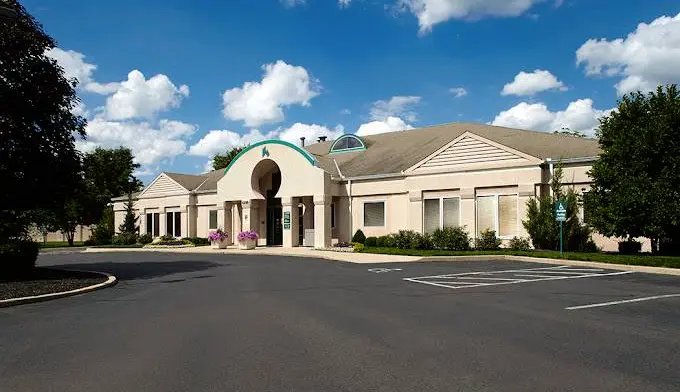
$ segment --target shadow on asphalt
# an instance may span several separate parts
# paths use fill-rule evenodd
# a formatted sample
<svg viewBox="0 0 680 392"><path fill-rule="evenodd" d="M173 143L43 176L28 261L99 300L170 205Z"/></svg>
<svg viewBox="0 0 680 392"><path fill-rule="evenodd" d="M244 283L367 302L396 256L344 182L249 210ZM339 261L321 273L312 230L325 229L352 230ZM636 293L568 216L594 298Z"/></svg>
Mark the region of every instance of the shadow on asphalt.
<svg viewBox="0 0 680 392"><path fill-rule="evenodd" d="M59 265L58 268L90 271L105 272L114 275L120 280L127 280L146 279L181 273L202 271L226 265L203 261L173 261L171 262L144 262L132 263L128 262L122 263L107 262L78 264L69 264Z"/></svg>

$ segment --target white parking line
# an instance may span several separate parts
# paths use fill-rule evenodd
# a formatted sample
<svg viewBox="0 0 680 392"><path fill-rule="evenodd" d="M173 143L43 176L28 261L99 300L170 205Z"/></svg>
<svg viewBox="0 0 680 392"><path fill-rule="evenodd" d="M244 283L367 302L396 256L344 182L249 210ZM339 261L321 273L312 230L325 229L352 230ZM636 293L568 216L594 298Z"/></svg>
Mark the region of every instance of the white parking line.
<svg viewBox="0 0 680 392"><path fill-rule="evenodd" d="M624 300L607 302L569 307L565 308L567 310L575 310L592 308L608 306L630 303L640 302L653 300L658 299L670 298L675 297L680 297L680 294L670 294L666 295L661 295Z"/></svg>
<svg viewBox="0 0 680 392"><path fill-rule="evenodd" d="M607 272L600 269L572 269L566 266L494 271L482 271L408 278L404 278L405 281L455 289L503 285L545 281L573 279L607 276L623 275L633 273L633 271Z"/></svg>

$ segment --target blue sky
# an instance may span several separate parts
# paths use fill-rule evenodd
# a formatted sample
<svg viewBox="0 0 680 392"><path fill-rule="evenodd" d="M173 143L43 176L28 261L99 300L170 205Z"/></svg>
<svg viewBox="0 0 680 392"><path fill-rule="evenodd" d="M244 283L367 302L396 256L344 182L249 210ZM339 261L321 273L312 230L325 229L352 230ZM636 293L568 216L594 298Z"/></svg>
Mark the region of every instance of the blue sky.
<svg viewBox="0 0 680 392"><path fill-rule="evenodd" d="M211 155L234 145L271 137L297 142L302 135L312 140L323 134L333 137L343 133L372 134L455 121L479 122L546 131L567 127L592 134L598 117L614 107L622 93L680 81L680 5L677 1L551 0L231 0L157 1L23 0L23 4L58 42L59 48L50 52L71 76L79 79L83 107L73 109L89 118L88 140L79 142L79 148L130 146L142 165L140 176L146 183L161 170L192 173L202 172Z"/></svg>

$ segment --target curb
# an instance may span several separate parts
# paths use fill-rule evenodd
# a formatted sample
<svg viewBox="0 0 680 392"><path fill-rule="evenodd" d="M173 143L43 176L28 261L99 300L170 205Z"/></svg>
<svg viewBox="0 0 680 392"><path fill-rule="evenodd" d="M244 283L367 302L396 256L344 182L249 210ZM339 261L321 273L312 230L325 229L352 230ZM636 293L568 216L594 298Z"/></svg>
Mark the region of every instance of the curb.
<svg viewBox="0 0 680 392"><path fill-rule="evenodd" d="M520 261L544 264L553 264L599 268L626 271L631 271L644 273L680 276L680 269L674 268L658 267L634 265L607 263L588 261L569 260L565 259L543 258L524 256L502 255L491 255L487 256L446 256L424 257L421 261L435 262L440 261L478 261L482 260L487 261Z"/></svg>
<svg viewBox="0 0 680 392"><path fill-rule="evenodd" d="M118 281L116 277L110 274L96 271L70 270L63 270L65 271L84 272L102 275L107 277L106 281L101 283L77 289L67 291L24 297L7 299L5 300L0 300L0 308L15 306L24 304L42 302L65 297L73 296L94 291L115 285Z"/></svg>

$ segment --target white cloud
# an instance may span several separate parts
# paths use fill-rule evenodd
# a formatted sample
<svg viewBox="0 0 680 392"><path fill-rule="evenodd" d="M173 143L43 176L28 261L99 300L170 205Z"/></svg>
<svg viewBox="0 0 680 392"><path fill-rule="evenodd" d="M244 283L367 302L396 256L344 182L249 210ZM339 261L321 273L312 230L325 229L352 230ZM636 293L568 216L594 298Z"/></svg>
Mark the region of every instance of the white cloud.
<svg viewBox="0 0 680 392"><path fill-rule="evenodd" d="M405 119L409 122L413 122L417 120L417 114L410 108L421 101L421 97L417 96L394 96L388 101L380 100L373 103L370 113L371 120L380 121L384 121L391 117L401 117Z"/></svg>
<svg viewBox="0 0 680 392"><path fill-rule="evenodd" d="M576 52L577 65L584 64L586 75L602 75L611 77L616 76L622 78L615 86L619 95L638 90L645 92L655 89L660 84L677 83L680 79L680 13L674 17L664 16L660 17L648 24L642 23L625 38L620 38L609 41L605 39L591 39L584 43Z"/></svg>
<svg viewBox="0 0 680 392"><path fill-rule="evenodd" d="M94 81L93 74L97 67L96 65L85 62L85 55L81 53L71 50L66 51L59 48L53 48L46 51L45 54L56 61L63 68L65 77L69 79L76 79L78 82L78 88L84 91L93 92L99 94L106 95L115 91L119 83L109 83L101 84Z"/></svg>
<svg viewBox="0 0 680 392"><path fill-rule="evenodd" d="M120 83L114 94L107 98L105 110L105 118L112 120L120 120L136 118L143 118L150 119L160 112L179 107L183 98L189 96L189 87L182 84L178 89L166 75L158 74L146 80L145 76L138 70L133 70L128 75L128 79Z"/></svg>
<svg viewBox="0 0 680 392"><path fill-rule="evenodd" d="M338 3L341 8L346 8L350 6L351 0L338 0Z"/></svg>
<svg viewBox="0 0 680 392"><path fill-rule="evenodd" d="M116 148L120 146L129 147L135 157L135 161L145 166L157 164L165 160L170 160L176 156L185 152L186 148L185 139L192 135L196 130L197 126L176 121L161 119L156 126L146 122L125 122L107 121L96 117L87 124L87 140L75 142L80 151L89 151L99 146L106 148Z"/></svg>
<svg viewBox="0 0 680 392"><path fill-rule="evenodd" d="M306 0L280 0L281 3L285 5L283 6L290 7L294 7L298 5L302 5L306 3Z"/></svg>
<svg viewBox="0 0 680 392"><path fill-rule="evenodd" d="M283 140L296 145L300 145L300 138L304 136L307 144L315 142L319 136L326 136L328 140L333 140L345 133L343 125L337 125L333 130L325 126L314 124L295 123L289 128L277 130L279 139Z"/></svg>
<svg viewBox="0 0 680 392"><path fill-rule="evenodd" d="M498 114L493 121L491 125L504 126L514 128L551 132L564 128L568 128L573 131L580 131L590 136L594 135L594 131L599 125L599 118L610 113L614 109L604 110L594 109L592 99L582 99L571 102L565 110L553 112L543 103L537 103L531 104L523 102L509 109Z"/></svg>
<svg viewBox="0 0 680 392"><path fill-rule="evenodd" d="M261 82L247 82L240 88L235 88L225 91L223 95L224 117L229 120L242 121L249 127L255 127L265 124L277 123L284 120L284 107L296 104L309 107L309 101L319 94L318 87L313 85L315 81L310 76L307 70L300 66L292 66L280 60L273 64L267 64L263 66L264 74Z"/></svg>
<svg viewBox="0 0 680 392"><path fill-rule="evenodd" d="M468 93L466 89L462 87L457 87L449 89L449 92L453 94L455 98L460 98L466 96Z"/></svg>
<svg viewBox="0 0 680 392"><path fill-rule="evenodd" d="M530 96L543 91L553 90L566 91L567 87L552 74L548 71L538 69L530 73L521 72L516 75L513 82L506 84L500 94L504 96L510 95L523 96Z"/></svg>
<svg viewBox="0 0 680 392"><path fill-rule="evenodd" d="M413 127L405 122L405 121L398 117L389 117L381 121L374 121L367 123L361 125L357 131L356 134L360 136L364 136L384 133L401 131L411 129L413 129Z"/></svg>
<svg viewBox="0 0 680 392"><path fill-rule="evenodd" d="M273 132L264 136L259 130L254 129L243 135L227 130L211 130L197 142L189 148L188 153L190 155L211 157L218 153L222 153L234 147L252 144L276 136Z"/></svg>
<svg viewBox="0 0 680 392"><path fill-rule="evenodd" d="M85 104L79 101L71 106L71 113L72 113L77 116L85 117L85 118L89 116L90 113Z"/></svg>
<svg viewBox="0 0 680 392"><path fill-rule="evenodd" d="M487 17L515 17L523 14L536 4L547 0L397 0L397 4L401 9L410 11L417 17L420 28L420 33L426 33L430 31L434 25L453 19L477 19Z"/></svg>

